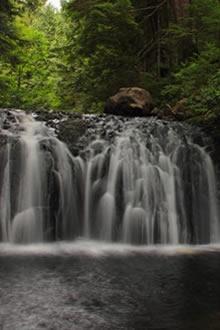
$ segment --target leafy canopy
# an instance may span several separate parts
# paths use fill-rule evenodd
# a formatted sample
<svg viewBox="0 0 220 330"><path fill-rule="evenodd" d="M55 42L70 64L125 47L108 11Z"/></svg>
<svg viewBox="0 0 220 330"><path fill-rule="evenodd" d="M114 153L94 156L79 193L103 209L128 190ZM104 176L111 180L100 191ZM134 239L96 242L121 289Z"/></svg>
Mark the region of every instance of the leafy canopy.
<svg viewBox="0 0 220 330"><path fill-rule="evenodd" d="M134 84L138 79L138 72L136 55L141 39L141 32L132 13L132 7L129 0L118 0L110 2L104 1L99 1L91 7L86 8L81 6L79 10L70 11L70 4L66 13L71 16L73 30L69 37L69 55L67 59L70 69L71 77L69 77L70 85L67 87L72 95L76 93L76 99L78 98L83 105L84 109L90 104L94 104L94 109L96 103L105 101L107 97L116 91L119 87Z"/></svg>

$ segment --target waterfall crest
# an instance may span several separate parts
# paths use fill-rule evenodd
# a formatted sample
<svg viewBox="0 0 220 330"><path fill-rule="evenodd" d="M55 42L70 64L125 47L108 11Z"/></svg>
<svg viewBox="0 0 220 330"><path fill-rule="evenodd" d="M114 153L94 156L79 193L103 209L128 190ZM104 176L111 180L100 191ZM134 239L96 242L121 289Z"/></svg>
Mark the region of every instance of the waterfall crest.
<svg viewBox="0 0 220 330"><path fill-rule="evenodd" d="M10 111L10 125L6 128L1 122L0 165L0 240L6 242L26 243L57 240L70 240L81 237L112 242L122 242L136 244L172 244L187 243L200 244L220 241L218 204L215 171L209 154L202 143L196 144L196 139L202 141L201 131L197 135L189 126L178 123L170 123L149 118L130 119L107 116L97 116L86 117L89 127L86 134L81 139L84 144L77 157L72 155L66 145L57 139L52 129L21 111Z"/></svg>

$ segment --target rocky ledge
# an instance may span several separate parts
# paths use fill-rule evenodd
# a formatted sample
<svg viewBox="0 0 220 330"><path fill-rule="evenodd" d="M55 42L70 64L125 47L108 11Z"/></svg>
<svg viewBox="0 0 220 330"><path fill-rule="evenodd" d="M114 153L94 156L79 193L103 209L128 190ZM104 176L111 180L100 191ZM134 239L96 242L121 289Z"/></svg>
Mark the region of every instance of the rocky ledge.
<svg viewBox="0 0 220 330"><path fill-rule="evenodd" d="M130 87L128 88L121 88L115 95L110 97L106 102L104 110L104 113L108 114L124 116L129 117L144 117L153 116L159 119L172 120L184 120L190 117L191 115L187 109L186 106L187 99L183 99L178 102L172 107L167 104L163 109L159 109L156 107L154 105L153 99L149 91L138 87Z"/></svg>

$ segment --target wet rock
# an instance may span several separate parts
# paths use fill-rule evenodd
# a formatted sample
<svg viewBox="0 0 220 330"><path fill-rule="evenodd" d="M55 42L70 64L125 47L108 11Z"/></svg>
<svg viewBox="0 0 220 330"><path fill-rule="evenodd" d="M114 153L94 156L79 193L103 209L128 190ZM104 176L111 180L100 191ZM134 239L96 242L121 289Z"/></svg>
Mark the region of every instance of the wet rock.
<svg viewBox="0 0 220 330"><path fill-rule="evenodd" d="M6 135L2 134L0 134L0 149L3 145L3 147L7 144L8 140L8 137Z"/></svg>
<svg viewBox="0 0 220 330"><path fill-rule="evenodd" d="M177 120L182 120L186 119L187 114L187 110L186 103L187 105L187 100L188 99L184 98L182 99L176 103L174 107L171 110L173 114Z"/></svg>
<svg viewBox="0 0 220 330"><path fill-rule="evenodd" d="M160 109L156 107L152 110L151 115L154 116L158 116L160 113Z"/></svg>
<svg viewBox="0 0 220 330"><path fill-rule="evenodd" d="M71 118L71 117L66 120L61 122L59 125L58 138L67 144L69 148L73 155L77 155L79 153L80 145L77 148L76 144L80 138L84 135L87 128L87 124L83 117L79 117Z"/></svg>
<svg viewBox="0 0 220 330"><path fill-rule="evenodd" d="M151 115L151 112L153 108L153 101L150 93L144 89L136 87L131 87L129 88L121 88L118 93L108 99L105 106L104 112L108 114L120 115L125 116L133 117L140 116L142 117Z"/></svg>
<svg viewBox="0 0 220 330"><path fill-rule="evenodd" d="M37 111L35 113L36 119L45 122L46 126L47 126L54 130L57 137L62 141L67 144L68 147L73 155L78 155L81 147L81 143L79 141L85 133L87 129L88 122L81 114L72 112L62 111Z"/></svg>
<svg viewBox="0 0 220 330"><path fill-rule="evenodd" d="M193 114L187 106L187 98L184 98L180 100L173 106L166 104L166 107L161 111L159 116L157 116L161 119L168 119L178 121L182 121L187 120L193 116Z"/></svg>

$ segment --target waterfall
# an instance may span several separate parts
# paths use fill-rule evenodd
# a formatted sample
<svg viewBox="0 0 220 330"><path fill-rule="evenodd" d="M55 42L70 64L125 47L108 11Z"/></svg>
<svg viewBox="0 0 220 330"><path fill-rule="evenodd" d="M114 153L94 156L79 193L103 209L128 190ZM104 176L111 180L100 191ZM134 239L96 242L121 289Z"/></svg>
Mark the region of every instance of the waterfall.
<svg viewBox="0 0 220 330"><path fill-rule="evenodd" d="M131 119L111 116L85 117L89 125L87 132L83 138L84 144L78 155L73 156L66 145L57 138L53 130L44 123L37 120L30 114L15 110L10 112L9 125L4 124L4 113L1 118L0 155L0 240L5 242L26 243L60 240L71 240L80 237L111 242L122 242L132 244L180 244L191 243L196 244L215 243L220 241L217 189L214 165L206 148L201 131L184 124L161 121L150 118L136 118Z"/></svg>

